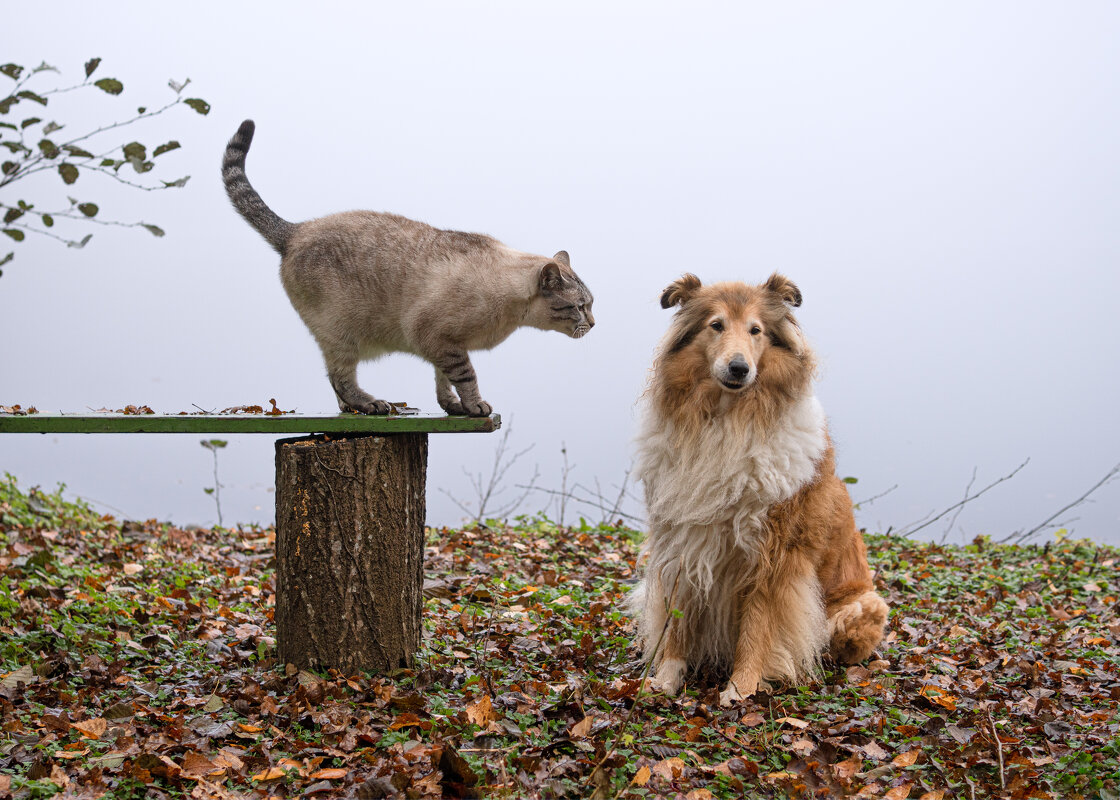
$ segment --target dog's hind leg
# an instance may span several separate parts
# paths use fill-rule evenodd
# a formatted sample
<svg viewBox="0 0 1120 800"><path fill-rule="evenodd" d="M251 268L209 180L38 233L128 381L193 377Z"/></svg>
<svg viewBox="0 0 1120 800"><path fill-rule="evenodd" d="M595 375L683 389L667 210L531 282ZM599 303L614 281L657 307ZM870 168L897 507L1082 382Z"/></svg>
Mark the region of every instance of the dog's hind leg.
<svg viewBox="0 0 1120 800"><path fill-rule="evenodd" d="M653 675L649 681L649 688L667 695L676 695L680 690L687 667L687 662L680 641L682 633L677 620L671 616L670 603L672 599L666 595L658 575L651 571L637 589L632 602L640 605L640 638L644 658L653 662Z"/></svg>

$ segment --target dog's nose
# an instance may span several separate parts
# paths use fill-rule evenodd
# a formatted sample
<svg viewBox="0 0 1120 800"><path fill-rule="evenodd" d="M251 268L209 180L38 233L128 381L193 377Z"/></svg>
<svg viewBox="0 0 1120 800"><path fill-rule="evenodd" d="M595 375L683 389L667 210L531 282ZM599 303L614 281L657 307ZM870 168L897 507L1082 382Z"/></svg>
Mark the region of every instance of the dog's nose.
<svg viewBox="0 0 1120 800"><path fill-rule="evenodd" d="M746 378L750 373L751 367L745 360L737 356L728 364L727 369L729 376L735 380L740 381Z"/></svg>

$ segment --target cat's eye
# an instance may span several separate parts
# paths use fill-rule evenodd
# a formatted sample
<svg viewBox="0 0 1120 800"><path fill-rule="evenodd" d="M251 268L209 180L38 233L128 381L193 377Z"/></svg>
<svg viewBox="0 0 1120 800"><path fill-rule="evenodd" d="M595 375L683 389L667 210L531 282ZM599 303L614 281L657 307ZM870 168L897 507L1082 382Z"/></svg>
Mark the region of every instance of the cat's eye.
<svg viewBox="0 0 1120 800"><path fill-rule="evenodd" d="M760 334L763 330L758 326L756 325L751 328L749 332L753 336Z"/></svg>
<svg viewBox="0 0 1120 800"><path fill-rule="evenodd" d="M717 319L718 320L714 320L710 323L710 327L717 332L722 332L724 329L724 325L722 321Z"/></svg>

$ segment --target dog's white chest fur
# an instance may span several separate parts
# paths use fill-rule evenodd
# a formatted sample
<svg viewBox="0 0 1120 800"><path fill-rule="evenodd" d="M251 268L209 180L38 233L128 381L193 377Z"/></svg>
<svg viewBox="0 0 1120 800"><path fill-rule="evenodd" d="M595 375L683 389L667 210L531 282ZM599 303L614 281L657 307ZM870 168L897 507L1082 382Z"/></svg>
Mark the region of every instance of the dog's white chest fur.
<svg viewBox="0 0 1120 800"><path fill-rule="evenodd" d="M648 411L639 441L638 472L645 485L651 535L675 529L717 526L725 531L728 522L736 538L756 531L770 506L790 498L814 477L818 462L827 447L826 419L820 403L813 394L794 403L772 426L763 430L750 425L736 429L726 417L714 418L696 438L679 444L674 430L655 414Z"/></svg>

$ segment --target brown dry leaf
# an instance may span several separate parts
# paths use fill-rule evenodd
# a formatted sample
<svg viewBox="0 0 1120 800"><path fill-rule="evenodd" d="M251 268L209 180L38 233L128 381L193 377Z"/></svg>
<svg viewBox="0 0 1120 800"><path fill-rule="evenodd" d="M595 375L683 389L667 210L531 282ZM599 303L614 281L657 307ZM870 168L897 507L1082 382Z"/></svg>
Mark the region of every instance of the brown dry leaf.
<svg viewBox="0 0 1120 800"><path fill-rule="evenodd" d="M859 748L867 757L877 761L882 761L888 757L890 754L874 741L873 741Z"/></svg>
<svg viewBox="0 0 1120 800"><path fill-rule="evenodd" d="M325 768L312 773L309 778L316 779L335 780L344 778L349 774L349 770L340 768Z"/></svg>
<svg viewBox="0 0 1120 800"><path fill-rule="evenodd" d="M775 721L779 724L785 723L795 728L802 730L808 727L809 723L806 721L786 716Z"/></svg>
<svg viewBox="0 0 1120 800"><path fill-rule="evenodd" d="M184 755L180 766L182 776L189 779L198 779L216 773L221 773L225 771L224 767L219 766L201 754L196 752L189 752Z"/></svg>
<svg viewBox="0 0 1120 800"><path fill-rule="evenodd" d="M477 702L466 707L466 715L469 721L481 727L486 727L488 723L496 719L497 717L493 710L491 698L487 695L483 695Z"/></svg>
<svg viewBox="0 0 1120 800"><path fill-rule="evenodd" d="M71 723L71 728L77 730L86 738L97 740L104 734L108 726L108 722L103 718L98 717L80 722Z"/></svg>
<svg viewBox="0 0 1120 800"><path fill-rule="evenodd" d="M739 725L749 728L758 726L764 724L766 721L765 717L761 714L757 712L751 712L744 715L739 722Z"/></svg>
<svg viewBox="0 0 1120 800"><path fill-rule="evenodd" d="M260 772L251 776L251 780L258 781L268 781L283 778L285 774L285 770L278 766L274 766Z"/></svg>
<svg viewBox="0 0 1120 800"><path fill-rule="evenodd" d="M916 763L921 751L916 748L896 756L892 761L892 764L897 767L903 768L911 766Z"/></svg>
<svg viewBox="0 0 1120 800"><path fill-rule="evenodd" d="M64 789L69 783L69 776L56 764L52 765L48 780L60 789Z"/></svg>
<svg viewBox="0 0 1120 800"><path fill-rule="evenodd" d="M11 775L5 774L0 774L0 795L7 795L10 791L12 778Z"/></svg>
<svg viewBox="0 0 1120 800"><path fill-rule="evenodd" d="M642 765L637 772L632 780L632 784L641 787L645 786L648 782L652 774L650 769L648 766Z"/></svg>
<svg viewBox="0 0 1120 800"><path fill-rule="evenodd" d="M125 575L129 576L137 574L144 570L142 564L131 562L123 565L122 569Z"/></svg>
<svg viewBox="0 0 1120 800"><path fill-rule="evenodd" d="M943 800L946 791L942 789L938 789L925 793L918 800Z"/></svg>
<svg viewBox="0 0 1120 800"><path fill-rule="evenodd" d="M593 723L593 716L587 715L573 725L569 733L571 738L585 738L589 733Z"/></svg>
<svg viewBox="0 0 1120 800"><path fill-rule="evenodd" d="M888 790L883 796L884 800L905 800L910 794L913 784L909 783Z"/></svg>
<svg viewBox="0 0 1120 800"><path fill-rule="evenodd" d="M839 779L850 779L861 771L863 759L860 755L856 754L843 761L837 762L832 765L832 771Z"/></svg>
<svg viewBox="0 0 1120 800"><path fill-rule="evenodd" d="M32 683L37 679L32 666L23 666L5 675L0 681L0 688L14 688L21 682L28 685Z"/></svg>
<svg viewBox="0 0 1120 800"><path fill-rule="evenodd" d="M814 750L816 746L812 740L805 738L799 738L791 743L789 750L793 751L799 758L804 758Z"/></svg>
<svg viewBox="0 0 1120 800"><path fill-rule="evenodd" d="M686 800L711 800L713 796L712 792L705 788L698 788L688 792L685 796Z"/></svg>
<svg viewBox="0 0 1120 800"><path fill-rule="evenodd" d="M670 781L680 776L685 766L684 761L680 758L675 756L658 761L652 768L653 773L666 780Z"/></svg>

